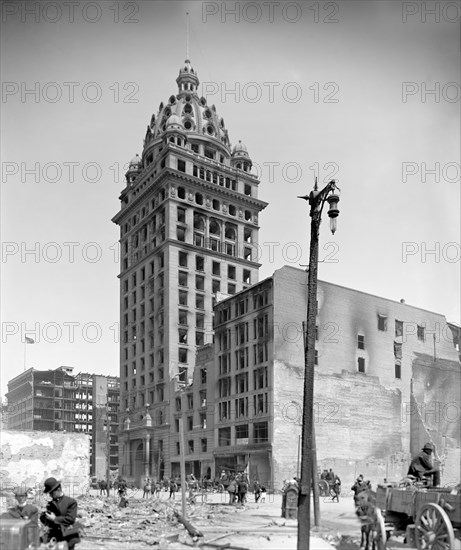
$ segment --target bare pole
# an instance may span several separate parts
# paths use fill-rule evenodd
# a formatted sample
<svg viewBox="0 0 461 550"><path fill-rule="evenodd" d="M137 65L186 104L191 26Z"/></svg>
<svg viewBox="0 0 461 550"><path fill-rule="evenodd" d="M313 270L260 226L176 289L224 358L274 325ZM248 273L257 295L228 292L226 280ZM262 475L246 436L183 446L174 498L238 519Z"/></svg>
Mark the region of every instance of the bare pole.
<svg viewBox="0 0 461 550"><path fill-rule="evenodd" d="M314 525L319 527L321 518L320 515L319 496L319 487L317 479L317 459L316 448L315 425L315 420L314 418L313 425L312 442L313 446L312 457L312 489L313 493L314 513Z"/></svg>
<svg viewBox="0 0 461 550"><path fill-rule="evenodd" d="M189 12L186 12L186 60L189 60Z"/></svg>
<svg viewBox="0 0 461 550"><path fill-rule="evenodd" d="M183 419L182 415L179 419L179 425L180 447L180 467L181 487L182 509L182 516L186 519L186 486L185 463L184 435Z"/></svg>
<svg viewBox="0 0 461 550"><path fill-rule="evenodd" d="M320 521L319 490L317 476L317 461L316 448L315 425L315 416L312 422L313 429L312 434L312 486L314 509L314 522L315 526L320 526ZM303 322L304 351L306 355L307 341L307 327L305 322ZM299 468L299 452L300 450L298 446L298 470ZM306 371L307 369L307 365L305 365ZM298 474L299 477L299 471Z"/></svg>
<svg viewBox="0 0 461 550"><path fill-rule="evenodd" d="M307 333L304 358L305 358L305 369L302 426L301 483L298 504L298 531L297 550L310 550L310 498L313 476L313 454L314 450L313 437L314 424L313 419L315 347L315 335L317 308L317 284L318 262L319 234L323 205L328 196L336 187L333 179L323 190L318 191L316 178L314 189L309 196L298 197L309 201L311 221L310 248L308 276L307 315Z"/></svg>
<svg viewBox="0 0 461 550"><path fill-rule="evenodd" d="M106 478L108 486L109 488L110 480L110 437L111 431L109 411L109 404L107 401L106 406L106 420L107 424L106 439L107 456L106 467Z"/></svg>

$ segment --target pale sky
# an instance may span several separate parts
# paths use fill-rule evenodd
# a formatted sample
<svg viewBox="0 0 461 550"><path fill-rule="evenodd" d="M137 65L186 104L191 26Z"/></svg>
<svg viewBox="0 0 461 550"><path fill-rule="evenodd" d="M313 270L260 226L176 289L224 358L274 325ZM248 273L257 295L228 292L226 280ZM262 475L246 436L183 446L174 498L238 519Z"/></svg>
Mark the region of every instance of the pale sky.
<svg viewBox="0 0 461 550"><path fill-rule="evenodd" d="M322 186L335 177L341 190L337 233L332 237L326 214L321 232L319 278L442 314L451 322L460 323L460 10L454 2L417 3L349 1L329 2L111 2L79 2L58 12L54 2L2 2L1 73L2 84L1 295L2 335L1 396L7 391L7 381L24 371L24 331L39 342L27 346L26 366L45 370L68 364L77 371L117 375L119 370L118 334L119 300L117 251L118 229L110 220L118 210L125 165L137 152L141 155L146 126L162 101L177 93L176 77L186 56L186 11L190 12L189 57L201 81L200 92L225 120L233 146L242 139L260 175L259 198L270 203L260 216L261 280L285 264L297 266L308 262L309 220L307 203L296 198L311 191L316 173ZM438 14L423 13L422 4L438 5ZM34 13L35 5L49 6ZM31 172L38 163L38 175Z"/></svg>

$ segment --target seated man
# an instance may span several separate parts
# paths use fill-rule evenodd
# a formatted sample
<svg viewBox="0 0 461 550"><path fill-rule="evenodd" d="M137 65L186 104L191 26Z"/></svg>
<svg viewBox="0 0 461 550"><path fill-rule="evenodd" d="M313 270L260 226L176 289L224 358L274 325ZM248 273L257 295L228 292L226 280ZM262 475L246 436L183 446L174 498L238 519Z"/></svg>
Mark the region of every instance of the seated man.
<svg viewBox="0 0 461 550"><path fill-rule="evenodd" d="M1 516L2 519L17 519L32 520L36 524L38 524L38 508L31 504L27 503L27 499L28 495L27 490L23 488L18 488L14 493L16 501L16 505L9 508L7 512L4 512Z"/></svg>
<svg viewBox="0 0 461 550"><path fill-rule="evenodd" d="M434 449L433 443L426 443L421 452L412 459L407 475L410 475L421 481L425 479L431 479L434 487L440 485L440 472L438 468L434 466L432 454Z"/></svg>

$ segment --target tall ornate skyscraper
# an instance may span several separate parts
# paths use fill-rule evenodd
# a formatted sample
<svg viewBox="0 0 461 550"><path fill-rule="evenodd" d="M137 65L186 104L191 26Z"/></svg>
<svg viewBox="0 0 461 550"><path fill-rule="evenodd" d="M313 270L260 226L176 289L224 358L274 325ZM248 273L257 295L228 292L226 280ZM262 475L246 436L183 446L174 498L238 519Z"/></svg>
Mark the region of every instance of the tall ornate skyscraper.
<svg viewBox="0 0 461 550"><path fill-rule="evenodd" d="M259 181L251 172L252 162L244 144L240 142L232 148L224 121L198 92L199 79L189 60L185 60L177 77L178 92L159 106L158 113L152 116L145 136L142 157L133 157L126 175L126 186L120 195L121 210L112 220L120 226L121 264L120 283L120 313L121 341L120 345L121 413L120 451L121 475L137 479L147 475L170 474L170 433L173 415L171 393L175 386L171 381L176 379L177 384L186 383L192 377L197 347L212 341L213 306L222 294L231 295L258 281L258 214L267 204L257 198Z"/></svg>

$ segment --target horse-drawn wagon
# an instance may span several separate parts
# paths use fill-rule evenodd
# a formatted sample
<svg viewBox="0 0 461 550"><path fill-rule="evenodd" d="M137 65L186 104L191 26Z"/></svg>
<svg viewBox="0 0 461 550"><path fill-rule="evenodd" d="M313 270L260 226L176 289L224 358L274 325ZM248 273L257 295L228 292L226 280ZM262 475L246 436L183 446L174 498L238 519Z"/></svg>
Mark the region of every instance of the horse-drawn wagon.
<svg viewBox="0 0 461 550"><path fill-rule="evenodd" d="M416 546L420 550L455 550L455 538L460 538L461 520L461 494L459 484L456 488L420 487L413 485L406 487L395 487L382 485L377 487L373 531L376 550L384 550L388 536L405 534L407 542L410 546Z"/></svg>
<svg viewBox="0 0 461 550"><path fill-rule="evenodd" d="M319 479L318 481L319 493L320 497L327 497L329 496L333 498L340 494L341 490L341 483L334 480Z"/></svg>

